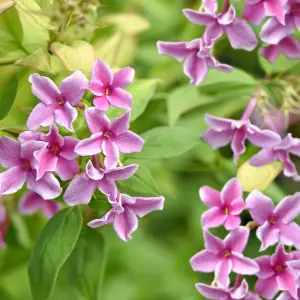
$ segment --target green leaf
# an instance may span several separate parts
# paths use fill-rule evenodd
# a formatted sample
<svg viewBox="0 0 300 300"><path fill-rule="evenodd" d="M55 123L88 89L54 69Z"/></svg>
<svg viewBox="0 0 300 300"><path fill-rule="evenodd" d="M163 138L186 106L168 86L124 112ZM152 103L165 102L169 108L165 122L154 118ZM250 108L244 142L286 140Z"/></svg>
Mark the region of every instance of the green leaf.
<svg viewBox="0 0 300 300"><path fill-rule="evenodd" d="M133 104L131 112L131 121L133 121L137 119L145 110L149 102L153 96L155 92L157 84L157 80L155 79L138 79L133 82L127 89L128 92L132 94L133 100Z"/></svg>
<svg viewBox="0 0 300 300"><path fill-rule="evenodd" d="M12 77L7 81L1 84L0 89L0 120L4 119L7 115L11 109L15 99L17 93L18 87L18 83L16 75Z"/></svg>
<svg viewBox="0 0 300 300"><path fill-rule="evenodd" d="M106 262L106 257L105 244L103 235L96 230L86 226L83 228L75 248L67 262L69 271L70 286L79 297L79 299L90 300L98 300L100 297Z"/></svg>
<svg viewBox="0 0 300 300"><path fill-rule="evenodd" d="M157 196L161 195L161 194L149 170L144 166L140 165L137 171L132 177L125 181L120 181L119 184L122 192L128 194L136 196Z"/></svg>
<svg viewBox="0 0 300 300"><path fill-rule="evenodd" d="M8 9L14 6L15 4L15 2L11 0L0 0L0 15L6 11Z"/></svg>
<svg viewBox="0 0 300 300"><path fill-rule="evenodd" d="M144 159L144 158L151 159L151 158L155 159L168 158L177 156L182 154L190 150L199 144L200 138L199 132L192 129L185 128L181 127L157 127L146 132L141 135L144 139L145 143L143 148L141 152L132 155L131 158L135 158Z"/></svg>
<svg viewBox="0 0 300 300"><path fill-rule="evenodd" d="M68 70L73 71L79 69L86 74L89 75L91 71L93 63L96 58L95 54L95 50L93 46L87 42L83 41L74 41L71 46L55 42L51 44L51 51L61 60L64 65Z"/></svg>
<svg viewBox="0 0 300 300"><path fill-rule="evenodd" d="M23 67L35 69L41 71L48 72L52 73L51 60L51 58L48 52L45 48L42 48L35 51L31 54L16 61L15 64Z"/></svg>
<svg viewBox="0 0 300 300"><path fill-rule="evenodd" d="M276 61L274 63L270 63L265 57L261 56L259 56L260 64L267 74L278 73L282 73L286 72L294 67L299 64L299 60L295 60L287 58L287 57L282 54L280 54Z"/></svg>
<svg viewBox="0 0 300 300"><path fill-rule="evenodd" d="M48 300L52 293L59 271L70 255L75 246L80 233L82 222L81 210L77 207L73 207L64 209L54 216L47 224L43 230L34 248L29 262L28 271L33 299L36 300Z"/></svg>

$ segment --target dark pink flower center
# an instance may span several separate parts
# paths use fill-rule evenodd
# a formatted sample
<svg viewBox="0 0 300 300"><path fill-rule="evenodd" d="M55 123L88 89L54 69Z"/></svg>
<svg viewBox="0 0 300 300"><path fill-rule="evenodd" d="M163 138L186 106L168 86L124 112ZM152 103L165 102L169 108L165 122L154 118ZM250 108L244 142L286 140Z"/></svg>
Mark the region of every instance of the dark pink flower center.
<svg viewBox="0 0 300 300"><path fill-rule="evenodd" d="M105 131L103 134L104 137L108 139L112 136L112 133L108 131Z"/></svg>
<svg viewBox="0 0 300 300"><path fill-rule="evenodd" d="M229 215L230 212L228 207L225 207L224 209L224 213L227 215Z"/></svg>
<svg viewBox="0 0 300 300"><path fill-rule="evenodd" d="M53 145L49 147L50 152L51 152L55 155L57 155L58 154L60 150L58 146L57 145Z"/></svg>
<svg viewBox="0 0 300 300"><path fill-rule="evenodd" d="M275 225L277 221L275 217L271 217L269 220L269 222L271 225Z"/></svg>
<svg viewBox="0 0 300 300"><path fill-rule="evenodd" d="M231 252L228 250L226 250L223 252L223 256L226 258L230 257L231 256Z"/></svg>
<svg viewBox="0 0 300 300"><path fill-rule="evenodd" d="M31 169L31 166L29 161L25 161L23 164L24 169L27 170Z"/></svg>
<svg viewBox="0 0 300 300"><path fill-rule="evenodd" d="M59 106L63 106L65 103L66 102L62 95L60 95L57 102Z"/></svg>
<svg viewBox="0 0 300 300"><path fill-rule="evenodd" d="M274 266L274 270L276 274L280 274L281 273L285 270L285 266L283 265L277 264Z"/></svg>
<svg viewBox="0 0 300 300"><path fill-rule="evenodd" d="M105 94L105 95L109 96L111 93L111 88L107 87L109 88L106 88L104 92Z"/></svg>

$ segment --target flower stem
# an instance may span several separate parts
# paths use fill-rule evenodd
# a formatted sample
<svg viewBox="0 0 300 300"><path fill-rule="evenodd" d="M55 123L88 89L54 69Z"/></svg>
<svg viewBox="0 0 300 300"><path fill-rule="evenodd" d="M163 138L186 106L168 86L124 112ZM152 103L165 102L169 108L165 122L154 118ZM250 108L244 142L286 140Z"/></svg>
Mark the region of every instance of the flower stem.
<svg viewBox="0 0 300 300"><path fill-rule="evenodd" d="M222 13L226 13L229 7L230 1L231 0L225 0L223 6Z"/></svg>
<svg viewBox="0 0 300 300"><path fill-rule="evenodd" d="M238 274L237 274L234 285L234 287L238 287L241 283L243 276L244 275Z"/></svg>

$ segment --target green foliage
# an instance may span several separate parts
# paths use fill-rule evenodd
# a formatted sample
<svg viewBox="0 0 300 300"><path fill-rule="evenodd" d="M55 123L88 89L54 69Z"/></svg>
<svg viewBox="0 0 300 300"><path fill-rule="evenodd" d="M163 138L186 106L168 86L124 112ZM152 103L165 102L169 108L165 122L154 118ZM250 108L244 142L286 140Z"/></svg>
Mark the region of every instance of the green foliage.
<svg viewBox="0 0 300 300"><path fill-rule="evenodd" d="M28 271L33 299L36 300L45 300L49 299L52 293L59 271L70 255L75 246L80 233L82 222L81 210L77 207L73 208L67 208L61 211L50 220L42 232L34 248L29 262Z"/></svg>

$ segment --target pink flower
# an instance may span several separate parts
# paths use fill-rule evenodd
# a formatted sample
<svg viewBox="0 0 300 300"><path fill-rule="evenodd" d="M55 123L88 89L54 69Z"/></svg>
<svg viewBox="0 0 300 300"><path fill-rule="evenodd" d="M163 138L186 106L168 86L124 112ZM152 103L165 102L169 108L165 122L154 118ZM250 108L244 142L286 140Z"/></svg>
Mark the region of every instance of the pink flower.
<svg viewBox="0 0 300 300"><path fill-rule="evenodd" d="M140 152L144 143L143 139L134 133L128 130L129 128L130 113L126 112L120 117L110 122L104 113L95 108L88 108L85 112L86 121L91 132L92 136L78 143L75 149L76 153L82 156L94 155L103 152L105 155L105 164L107 168L113 168L118 164L119 158L119 152L125 153Z"/></svg>
<svg viewBox="0 0 300 300"><path fill-rule="evenodd" d="M199 291L201 295L205 297L205 299L226 300L260 300L260 298L256 295L248 290L248 284L244 278L240 286L235 287L228 289L230 288L225 288L205 285L200 283L195 285L198 291Z"/></svg>
<svg viewBox="0 0 300 300"><path fill-rule="evenodd" d="M26 142L21 145L16 141L8 137L5 136L0 139L0 163L3 167L8 169L8 170L0 174L0 195L12 194L21 189L25 182L27 183L27 188L36 192L45 199L53 199L57 197L61 194L62 190L58 181L54 176L54 175L48 172L38 180L36 180L37 174L35 167L37 164L37 160L33 154L37 151L47 148L47 143L39 141L30 141Z"/></svg>
<svg viewBox="0 0 300 300"><path fill-rule="evenodd" d="M298 275L296 271L289 266L289 261L293 260L293 254L285 252L283 245L279 244L276 249L276 253L271 256L263 256L256 259L260 269L256 276L259 278L255 286L255 291L260 295L267 299L274 299L274 298L278 291L287 291L296 299L298 299L297 296L298 280L297 282Z"/></svg>
<svg viewBox="0 0 300 300"><path fill-rule="evenodd" d="M106 111L108 110L110 105L114 106L118 108L122 108L130 110L132 106L132 98L131 94L124 90L133 80L135 72L131 67L127 67L113 74L108 64L101 60L97 59L93 65L91 82L89 88L95 96L93 103L99 110Z"/></svg>
<svg viewBox="0 0 300 300"><path fill-rule="evenodd" d="M300 4L298 0L289 0L284 7L285 13L284 22L280 23L276 17L271 17L264 25L260 34L261 39L265 42L269 44L277 44L284 38L293 34L295 28L300 29L300 24L299 20L300 14Z"/></svg>
<svg viewBox="0 0 300 300"><path fill-rule="evenodd" d="M250 123L249 119L243 120L237 120L222 118L217 117L206 114L205 118L207 123L211 128L204 133L202 137L206 143L210 145L214 149L222 147L230 143L231 141L231 148L234 154L234 162L237 163L238 157L246 151L245 144L247 139L253 144L259 147L271 147L276 144L281 140L280 136L273 132L269 130L261 130L257 127Z"/></svg>
<svg viewBox="0 0 300 300"><path fill-rule="evenodd" d="M200 188L200 197L202 200L210 209L202 215L202 223L203 229L214 227L218 227L223 224L227 230L231 230L237 228L240 224L241 221L239 215L245 207L243 200L242 193L242 189L239 180L234 178L229 181L225 185L221 192L219 192L207 186Z"/></svg>
<svg viewBox="0 0 300 300"><path fill-rule="evenodd" d="M32 74L29 78L29 80L32 85L32 93L42 101L34 108L29 117L27 123L27 127L31 130L36 130L41 126L48 126L55 122L73 132L72 122L76 119L78 114L76 109L74 107L78 105L84 94L88 86L88 81L84 74L78 70L70 76L64 79L61 84L59 89L52 80L47 77L41 76L38 74Z"/></svg>
<svg viewBox="0 0 300 300"><path fill-rule="evenodd" d="M278 57L281 53L291 59L299 59L300 57L300 41L293 37L293 36L289 36L283 39L275 45L270 45L262 48L262 55L273 64L276 61Z"/></svg>
<svg viewBox="0 0 300 300"><path fill-rule="evenodd" d="M261 251L279 242L283 244L300 248L300 226L293 222L294 218L300 214L300 193L296 193L295 195L286 197L280 201L276 208L275 208L272 200L258 191L252 191L246 199L246 204L249 211L256 224L260 226L257 231L257 237L262 242Z"/></svg>
<svg viewBox="0 0 300 300"><path fill-rule="evenodd" d="M10 221L8 216L6 213L6 211L1 199L0 200L0 249L4 248L6 247L5 240L6 234L9 227Z"/></svg>
<svg viewBox="0 0 300 300"><path fill-rule="evenodd" d="M232 47L235 49L243 49L248 51L252 51L256 47L258 42L255 34L252 29L250 25L242 19L236 16L236 12L234 7L231 5L227 12L217 13L217 4L215 0L204 1L204 6L205 12L194 11L189 9L186 9L183 11L185 16L192 22L196 24L207 25L207 32L206 32L208 39L215 39L219 37L224 33L226 34Z"/></svg>
<svg viewBox="0 0 300 300"><path fill-rule="evenodd" d="M50 200L46 200L44 199L38 194L32 191L29 191L23 195L19 203L19 211L24 215L31 215L37 212L37 211L41 211L47 218L50 218L57 213L60 209L60 204L56 202Z"/></svg>
<svg viewBox="0 0 300 300"><path fill-rule="evenodd" d="M283 140L272 146L267 144L263 147L266 147L260 151L255 155L251 158L250 163L254 166L261 166L272 162L278 160L283 162L284 168L283 172L286 177L292 177L294 180L299 181L300 177L298 173L294 164L290 158L290 154L292 154L300 157L300 139L292 137L289 133Z"/></svg>
<svg viewBox="0 0 300 300"><path fill-rule="evenodd" d="M203 80L206 76L209 68L216 69L223 72L230 72L234 69L230 66L219 62L210 54L213 46L213 41L206 41L204 37L200 39L197 39L190 42L166 42L158 41L157 45L158 47L159 54L163 55L167 55L172 57L181 62L184 61L184 72L190 79L190 83L198 86Z"/></svg>
<svg viewBox="0 0 300 300"><path fill-rule="evenodd" d="M292 296L289 292L285 291L287 292L282 292L280 296L276 299L279 300L291 300L300 299L300 290L299 286L297 292L297 296L296 298L292 297ZM298 279L297 285L300 286L300 280Z"/></svg>
<svg viewBox="0 0 300 300"><path fill-rule="evenodd" d="M88 226L94 228L102 226L108 224L113 224L115 230L118 235L122 240L127 241L131 239L131 235L138 227L138 217L142 218L150 212L163 209L164 201L164 197L153 197L149 198L137 197L131 197L127 195L119 193L117 202L115 198L111 198L110 202L113 203L113 208L107 212L105 216L100 219L94 220L88 223Z"/></svg>
<svg viewBox="0 0 300 300"><path fill-rule="evenodd" d="M20 134L19 139L21 143L31 140L43 141L43 142L47 143L47 147L44 149L35 152L34 155L37 160L36 164L37 176L37 180L44 176L45 173L51 171L55 171L59 177L63 180L67 180L72 178L75 174L79 172L79 167L75 159L77 155L74 151L75 147L79 141L79 140L69 136L64 137L60 135L57 128L55 124L52 124L48 134L27 131Z"/></svg>
<svg viewBox="0 0 300 300"><path fill-rule="evenodd" d="M194 271L205 272L215 272L216 281L220 287L228 287L230 282L229 274L233 271L239 274L250 275L256 274L259 270L257 263L253 260L245 257L242 254L247 244L249 236L249 230L245 227L238 227L228 234L224 241L210 234L208 231L204 231L205 247L206 249L200 252L191 258L190 262Z"/></svg>
<svg viewBox="0 0 300 300"><path fill-rule="evenodd" d="M92 196L97 188L103 193L110 196L115 199L117 198L117 189L115 181L118 180L126 180L130 178L136 171L138 167L137 165L131 165L123 167L116 168L108 170L94 167L91 161L89 161L86 166L86 172L80 174L75 177L71 182L65 192L64 197L65 202L71 206L82 204L86 204L90 202Z"/></svg>
<svg viewBox="0 0 300 300"><path fill-rule="evenodd" d="M284 4L288 1L286 0L245 0L246 4L243 11L243 17L252 23L257 25L261 23L266 16L274 16L280 23L284 25L285 23L285 17Z"/></svg>

